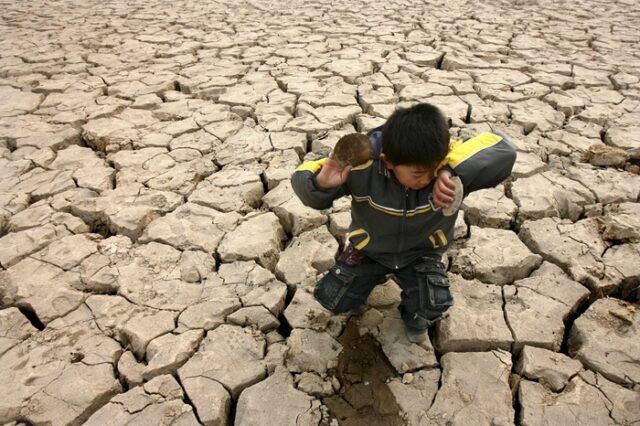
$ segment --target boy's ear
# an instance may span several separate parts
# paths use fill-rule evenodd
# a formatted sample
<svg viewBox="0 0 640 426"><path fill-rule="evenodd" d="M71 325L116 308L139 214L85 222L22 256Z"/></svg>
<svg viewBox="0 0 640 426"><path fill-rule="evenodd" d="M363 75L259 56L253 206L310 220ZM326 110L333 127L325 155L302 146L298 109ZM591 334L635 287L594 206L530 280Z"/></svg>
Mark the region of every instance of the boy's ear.
<svg viewBox="0 0 640 426"><path fill-rule="evenodd" d="M381 153L379 157L380 159L388 170L393 170L394 166L384 153Z"/></svg>

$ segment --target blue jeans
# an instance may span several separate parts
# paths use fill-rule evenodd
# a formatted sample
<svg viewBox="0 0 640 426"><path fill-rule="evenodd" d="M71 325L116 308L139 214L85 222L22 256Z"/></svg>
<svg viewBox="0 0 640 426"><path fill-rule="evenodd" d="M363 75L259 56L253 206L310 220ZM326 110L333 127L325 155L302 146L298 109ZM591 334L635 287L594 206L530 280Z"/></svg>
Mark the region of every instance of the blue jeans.
<svg viewBox="0 0 640 426"><path fill-rule="evenodd" d="M357 308L365 303L373 288L384 281L387 274L393 273L398 280L402 291L399 309L406 326L416 330L426 330L435 322L441 318L443 314L453 303L446 272L439 258L425 256L402 268L395 270L381 265L349 246L323 278L316 285L314 296L324 307L335 313L346 312Z"/></svg>

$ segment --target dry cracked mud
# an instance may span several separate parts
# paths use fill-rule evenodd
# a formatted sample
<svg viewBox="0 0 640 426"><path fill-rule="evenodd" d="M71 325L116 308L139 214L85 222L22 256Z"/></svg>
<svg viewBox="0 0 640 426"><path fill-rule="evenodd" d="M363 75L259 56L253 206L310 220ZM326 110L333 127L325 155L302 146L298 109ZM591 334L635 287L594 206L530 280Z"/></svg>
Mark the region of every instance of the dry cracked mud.
<svg viewBox="0 0 640 426"><path fill-rule="evenodd" d="M148 424L205 425L630 425L640 423L640 6L633 0L447 2L287 0L136 2L61 1L2 2L0 49L0 384L0 425ZM518 159L511 177L500 186L472 194L464 202L447 262L456 304L421 346L408 342L396 308L400 290L391 278L373 292L365 309L353 315L332 316L312 298L313 285L344 246L350 200L340 200L326 212L305 208L293 194L288 176L305 159L325 155L343 134L375 128L397 107L428 101L444 109L456 138L490 130L504 132L517 145Z"/></svg>

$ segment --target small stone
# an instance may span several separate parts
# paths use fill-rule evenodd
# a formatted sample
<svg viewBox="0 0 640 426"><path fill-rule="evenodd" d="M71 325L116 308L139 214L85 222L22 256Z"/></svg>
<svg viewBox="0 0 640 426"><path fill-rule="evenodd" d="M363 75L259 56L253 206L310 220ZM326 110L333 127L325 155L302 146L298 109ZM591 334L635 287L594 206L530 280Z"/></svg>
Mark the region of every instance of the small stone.
<svg viewBox="0 0 640 426"><path fill-rule="evenodd" d="M273 331L267 332L265 338L266 340L268 345L271 345L275 343L284 342L285 338L276 330L271 330Z"/></svg>
<svg viewBox="0 0 640 426"><path fill-rule="evenodd" d="M629 153L621 149L601 144L594 144L587 150L587 161L595 166L614 167L622 167L629 158Z"/></svg>
<svg viewBox="0 0 640 426"><path fill-rule="evenodd" d="M604 142L613 147L622 149L626 151L632 159L640 159L640 126L634 127L612 127L608 129L604 137Z"/></svg>
<svg viewBox="0 0 640 426"><path fill-rule="evenodd" d="M327 397L333 395L334 391L331 380L325 380L316 374L315 373L303 372L296 380L296 385L298 389L312 396L319 397Z"/></svg>
<svg viewBox="0 0 640 426"><path fill-rule="evenodd" d="M411 373L407 373L402 376L402 383L405 384L411 384L414 380L414 375Z"/></svg>

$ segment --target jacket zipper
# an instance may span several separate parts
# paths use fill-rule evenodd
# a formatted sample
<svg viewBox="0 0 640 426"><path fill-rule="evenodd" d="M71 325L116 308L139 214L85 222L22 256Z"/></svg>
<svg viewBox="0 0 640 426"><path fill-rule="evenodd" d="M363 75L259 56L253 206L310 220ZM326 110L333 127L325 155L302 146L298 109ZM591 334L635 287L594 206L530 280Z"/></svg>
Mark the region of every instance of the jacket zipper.
<svg viewBox="0 0 640 426"><path fill-rule="evenodd" d="M404 243L406 231L407 206L408 201L409 189L405 187L404 197L403 202L403 213L401 221L400 233L399 240L398 255L403 252L404 247ZM396 259L396 269L398 269L398 263Z"/></svg>

